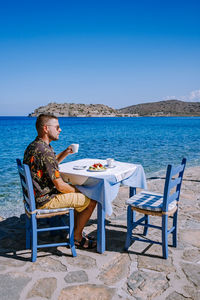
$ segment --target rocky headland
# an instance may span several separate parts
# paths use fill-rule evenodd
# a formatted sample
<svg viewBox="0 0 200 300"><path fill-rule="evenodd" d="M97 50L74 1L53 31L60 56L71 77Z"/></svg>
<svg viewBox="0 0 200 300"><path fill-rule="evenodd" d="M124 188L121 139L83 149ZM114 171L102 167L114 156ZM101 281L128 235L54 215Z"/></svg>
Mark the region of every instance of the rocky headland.
<svg viewBox="0 0 200 300"><path fill-rule="evenodd" d="M101 104L88 104L90 105L84 104L66 103L60 104L53 102L55 103L50 103L46 106L42 106L34 110L35 111L28 116L32 116L31 117L37 116L42 113L49 113L59 117L115 117L116 115L116 110L108 106Z"/></svg>
<svg viewBox="0 0 200 300"><path fill-rule="evenodd" d="M137 114L141 116L200 116L200 102L186 102L178 100L165 100L167 101L163 101L148 103L141 104L129 106L118 110L118 113L127 114L125 113L129 112L129 114Z"/></svg>
<svg viewBox="0 0 200 300"><path fill-rule="evenodd" d="M119 109L115 109L105 105L101 104L86 104L64 103L60 104L56 103L49 103L48 105L37 108L33 112L28 115L32 117L36 117L42 113L48 113L53 114L59 117L128 117L151 116L200 116L200 102L185 102L177 100L165 100L167 101L153 102L147 103L129 106L124 108Z"/></svg>
<svg viewBox="0 0 200 300"><path fill-rule="evenodd" d="M183 181L180 200L178 222L178 248L169 247L169 256L167 260L162 259L161 246L137 242L132 245L127 253L123 251L126 235L126 208L125 201L128 197L128 187L121 187L118 196L113 202L114 211L111 217L106 217L106 250L102 255L93 250L87 251L77 250L77 257L71 257L71 250L64 247L50 248L38 250L38 257L35 263L30 262L31 252L25 249L25 219L23 214L19 217L11 217L6 219L0 218L0 300L48 299L53 300L57 299L62 300L70 299L75 300L118 300L122 299L129 300L200 300L200 181L199 177L200 171L200 166L186 169ZM163 192L164 174L160 176L148 179L148 190ZM86 232L96 236L96 210L86 228ZM160 241L160 231L150 228L148 237ZM41 242L49 241L49 236L41 236ZM59 236L54 236L55 241L63 238ZM160 218L155 218L160 225ZM171 237L168 244L171 245Z"/></svg>

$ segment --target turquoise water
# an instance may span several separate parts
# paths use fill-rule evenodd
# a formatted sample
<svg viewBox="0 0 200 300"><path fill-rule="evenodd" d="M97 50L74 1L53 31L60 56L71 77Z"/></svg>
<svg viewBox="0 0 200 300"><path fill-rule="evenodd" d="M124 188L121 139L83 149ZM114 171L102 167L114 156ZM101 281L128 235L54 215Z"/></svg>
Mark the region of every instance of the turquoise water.
<svg viewBox="0 0 200 300"><path fill-rule="evenodd" d="M179 163L183 157L187 157L187 166L200 165L200 117L163 117L149 118L142 117L140 118L60 118L59 122L62 130L59 141L52 143L54 150L58 153L72 143L80 143L79 153L69 156L65 161L73 160L87 157L92 158L106 159L108 157L112 157L117 160L134 163L139 163L143 165L147 178L156 172L165 170L168 163ZM35 118L21 117L0 117L0 159L1 163L0 174L0 216L6 217L14 215L18 215L23 212L21 193L16 165L16 158L23 158L23 153L26 146L36 137L35 122Z"/></svg>

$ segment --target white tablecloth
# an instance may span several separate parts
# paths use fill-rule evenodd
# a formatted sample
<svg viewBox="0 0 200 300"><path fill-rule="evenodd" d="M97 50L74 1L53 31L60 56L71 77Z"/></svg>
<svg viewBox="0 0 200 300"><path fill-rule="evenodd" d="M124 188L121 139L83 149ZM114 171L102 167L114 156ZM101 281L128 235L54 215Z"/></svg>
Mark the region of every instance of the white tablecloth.
<svg viewBox="0 0 200 300"><path fill-rule="evenodd" d="M88 159L88 158L61 164L60 163L59 167L63 181L70 182L76 186L80 191L88 197L101 203L103 208L108 215L112 215L112 202L115 198L119 190L120 184L147 189L146 178L144 171L142 166L138 164L133 164L116 161L112 164L116 166L107 170L103 172L92 172L88 170L89 166L93 165L95 163L100 163L104 165L106 164L106 160L94 159ZM86 166L85 170L77 170L73 168L79 166Z"/></svg>

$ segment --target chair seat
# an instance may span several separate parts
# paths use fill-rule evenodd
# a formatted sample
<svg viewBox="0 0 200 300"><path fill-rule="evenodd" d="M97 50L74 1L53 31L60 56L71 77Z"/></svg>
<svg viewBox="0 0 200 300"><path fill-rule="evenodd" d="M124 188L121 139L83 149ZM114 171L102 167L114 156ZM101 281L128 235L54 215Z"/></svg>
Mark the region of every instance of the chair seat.
<svg viewBox="0 0 200 300"><path fill-rule="evenodd" d="M142 192L135 195L130 198L126 201L127 204L132 206L133 207L145 210L152 211L161 212L163 207L163 195L161 194L156 193L147 191L142 191ZM174 209L177 205L177 201L175 200L171 202L168 207L168 211L170 211Z"/></svg>
<svg viewBox="0 0 200 300"><path fill-rule="evenodd" d="M37 215L50 214L62 212L68 212L69 210L69 208L59 208L55 209L37 209L34 211L36 214ZM26 211L30 214L34 213L31 211L30 210L29 206L26 202L24 203ZM71 207L70 209L72 209Z"/></svg>

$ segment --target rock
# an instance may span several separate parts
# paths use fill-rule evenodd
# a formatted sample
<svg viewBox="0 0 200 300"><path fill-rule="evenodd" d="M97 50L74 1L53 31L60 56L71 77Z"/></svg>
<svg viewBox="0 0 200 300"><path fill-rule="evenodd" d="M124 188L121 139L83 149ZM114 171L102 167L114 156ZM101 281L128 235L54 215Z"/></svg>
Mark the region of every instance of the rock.
<svg viewBox="0 0 200 300"><path fill-rule="evenodd" d="M57 279L53 277L51 278L43 278L38 280L34 285L31 291L28 293L27 298L28 298L37 297L35 296L43 297L49 299L51 298L57 286Z"/></svg>
<svg viewBox="0 0 200 300"><path fill-rule="evenodd" d="M6 258L2 259L1 257L0 262L0 266L16 267L19 268L17 267L21 267L25 265L27 263L24 261L18 260L13 258L13 259Z"/></svg>
<svg viewBox="0 0 200 300"><path fill-rule="evenodd" d="M158 296L162 294L168 287L169 285L167 279L165 275L159 272L152 272L136 271L132 273L128 279L127 284L128 292L137 299L153 299Z"/></svg>
<svg viewBox="0 0 200 300"><path fill-rule="evenodd" d="M139 256L138 259L138 268L141 269L141 268L148 269L160 272L164 272L167 274L171 272L175 272L175 268L172 263L172 259L170 256L167 260L165 259L161 259L157 257L151 257ZM160 251L162 251L161 249Z"/></svg>
<svg viewBox="0 0 200 300"><path fill-rule="evenodd" d="M200 248L200 230L198 229L194 229L190 230L185 230L181 232L180 233L180 239L182 240L189 245L193 245L192 246Z"/></svg>
<svg viewBox="0 0 200 300"><path fill-rule="evenodd" d="M106 284L109 285L111 285L116 282L127 276L128 270L130 263L130 259L128 255L126 254L122 254L115 258L110 262L108 266L104 266L104 270L100 273L99 278L102 281Z"/></svg>
<svg viewBox="0 0 200 300"><path fill-rule="evenodd" d="M195 213L191 213L192 218L197 219L195 220L200 221L200 212L193 212Z"/></svg>
<svg viewBox="0 0 200 300"><path fill-rule="evenodd" d="M80 285L70 286L62 290L59 297L59 300L65 300L69 299L78 300L85 300L83 299L92 300L110 300L114 297L115 289L107 287L103 285L90 284L86 284L84 285Z"/></svg>
<svg viewBox="0 0 200 300"><path fill-rule="evenodd" d="M67 283L71 283L86 282L88 281L88 277L86 272L83 270L79 270L81 271L74 271L67 273L67 274L64 279Z"/></svg>
<svg viewBox="0 0 200 300"><path fill-rule="evenodd" d="M27 275L22 273L19 273L15 272L17 273L12 273L0 274L0 299L3 300L10 300L19 299L20 297L21 292L31 279L30 277L27 277Z"/></svg>
<svg viewBox="0 0 200 300"><path fill-rule="evenodd" d="M200 249L194 248L188 248L190 249L186 249L183 253L182 258L185 260L193 262L197 262L200 261Z"/></svg>
<svg viewBox="0 0 200 300"><path fill-rule="evenodd" d="M53 259L49 257L39 257L35 263L31 263L31 264L27 269L26 271L31 273L35 271L50 272L65 272L67 271L67 267L60 262L60 261Z"/></svg>
<svg viewBox="0 0 200 300"><path fill-rule="evenodd" d="M173 292L164 299L167 300L183 300L187 299L190 300L194 300L192 298L188 298L187 296L187 298L184 296L174 291L175 292Z"/></svg>
<svg viewBox="0 0 200 300"><path fill-rule="evenodd" d="M76 257L67 257L66 260L66 264L69 264L74 266L79 267L83 269L90 269L96 267L96 260L94 258L84 255L78 254L78 256Z"/></svg>
<svg viewBox="0 0 200 300"><path fill-rule="evenodd" d="M142 253L146 253L146 248L148 251L148 255L150 250L150 249L152 246L149 247L149 244L137 241L136 241L129 247L128 251L131 258L131 259L135 261L139 256L136 255L139 254L141 255ZM137 229L134 229L134 233L135 231ZM154 247L156 246L154 245L153 245Z"/></svg>
<svg viewBox="0 0 200 300"><path fill-rule="evenodd" d="M184 263L181 265L183 270L189 281L190 281L195 285L198 287L200 286L200 264Z"/></svg>
<svg viewBox="0 0 200 300"><path fill-rule="evenodd" d="M184 291L185 291L190 295L192 300L199 300L200 298L200 290L196 290L194 287L188 286L184 286Z"/></svg>

